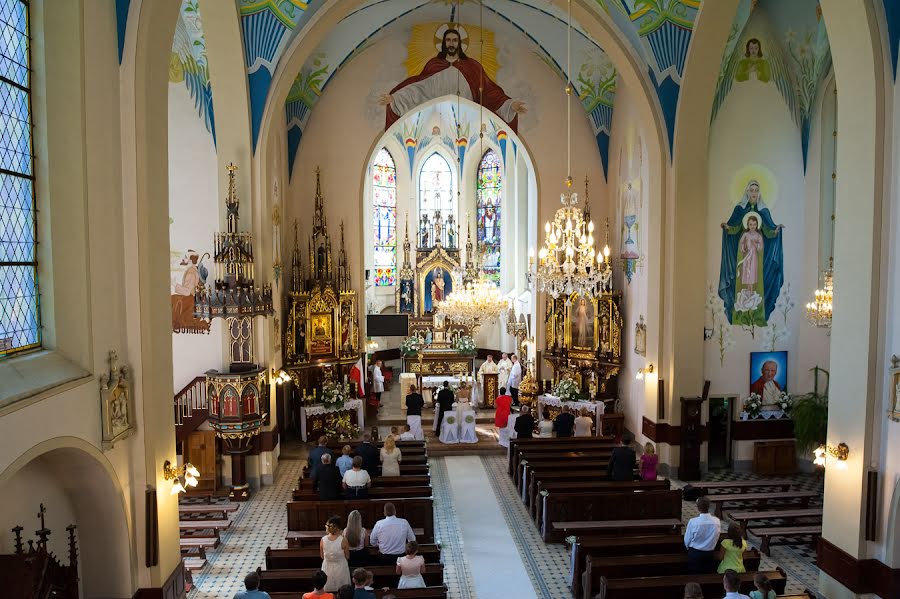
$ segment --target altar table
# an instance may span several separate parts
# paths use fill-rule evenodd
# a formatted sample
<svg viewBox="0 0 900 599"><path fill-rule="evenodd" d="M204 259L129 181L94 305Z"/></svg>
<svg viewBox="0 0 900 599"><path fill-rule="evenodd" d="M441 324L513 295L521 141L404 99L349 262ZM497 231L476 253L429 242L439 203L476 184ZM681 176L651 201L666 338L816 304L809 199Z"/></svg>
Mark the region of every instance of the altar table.
<svg viewBox="0 0 900 599"><path fill-rule="evenodd" d="M579 412L583 409L587 409L591 414L594 421L594 434L597 435L601 434L601 426L599 426L605 412L605 403L602 401L591 401L587 400L563 402L559 397L549 394L545 394L538 397L538 404L537 413L535 417L538 421L543 420L542 414L545 404L550 412L550 419L553 420L561 411L563 403L571 409L575 409Z"/></svg>
<svg viewBox="0 0 900 599"><path fill-rule="evenodd" d="M359 399L354 399L345 402L342 408L327 408L322 404L314 404L300 407L300 421L301 437L303 441L307 441L308 437L313 438L325 433L326 427L330 426L330 420L338 416L349 414L351 424L355 424L362 432L365 425L365 410L363 401Z"/></svg>

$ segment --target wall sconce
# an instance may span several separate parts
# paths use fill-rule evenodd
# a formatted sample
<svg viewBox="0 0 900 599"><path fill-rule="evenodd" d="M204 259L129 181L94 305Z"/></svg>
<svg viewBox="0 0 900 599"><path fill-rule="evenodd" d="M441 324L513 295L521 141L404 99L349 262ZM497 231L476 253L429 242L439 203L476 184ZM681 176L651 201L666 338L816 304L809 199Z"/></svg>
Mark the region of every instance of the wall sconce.
<svg viewBox="0 0 900 599"><path fill-rule="evenodd" d="M651 362L647 367L639 369L638 370L635 376L636 380L643 380L647 374L651 374L655 371Z"/></svg>
<svg viewBox="0 0 900 599"><path fill-rule="evenodd" d="M166 460L164 464L164 480L173 480L173 486L170 494L174 495L186 492L186 486L191 487L196 487L200 476L199 471L190 463L186 463L179 467L173 467L170 461Z"/></svg>
<svg viewBox="0 0 900 599"><path fill-rule="evenodd" d="M291 380L290 376L287 372L282 369L280 369L276 372L274 368L271 371L271 375L273 380L277 385L281 385Z"/></svg>
<svg viewBox="0 0 900 599"><path fill-rule="evenodd" d="M815 459L814 460L814 465L826 467L829 458L836 460L835 467L840 470L848 470L847 461L849 457L849 446L844 443L840 443L835 447L827 445L822 445L814 450Z"/></svg>

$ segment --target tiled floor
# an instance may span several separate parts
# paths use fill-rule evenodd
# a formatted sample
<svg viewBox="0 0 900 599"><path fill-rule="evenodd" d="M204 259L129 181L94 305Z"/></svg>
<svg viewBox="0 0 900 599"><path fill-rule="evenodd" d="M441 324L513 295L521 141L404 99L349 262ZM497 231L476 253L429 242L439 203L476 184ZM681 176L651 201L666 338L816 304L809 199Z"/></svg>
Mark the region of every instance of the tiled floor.
<svg viewBox="0 0 900 599"><path fill-rule="evenodd" d="M515 578L520 584L527 575L535 597L546 599L570 596L567 578L569 567L567 553L563 545L543 543L506 470L506 456L430 458L434 503L436 539L442 546L448 596L452 599L490 599L496 596L497 577L485 578L485 573L497 572L500 580L509 580L502 566L516 565L509 560L517 558L521 565ZM265 487L237 512L231 528L222 535L222 546L208 553L209 564L194 576L195 588L189 595L190 599L230 598L243 587L242 580L247 573L264 564L264 553L267 546L284 547L286 528L285 505L304 462L295 451L280 460L274 486ZM810 545L798 544L772 546L772 558L763 557L762 568L782 567L788 578L787 592L801 592L805 589L816 590L818 579L814 550ZM482 546L477 532L501 521L507 530L488 537L495 539ZM793 478L799 488L821 489L821 480L815 476L799 475ZM717 480L753 478L740 472L708 476ZM684 502L684 521L697 514L692 503ZM477 508L484 504L488 520L484 519ZM515 596L532 596L526 592Z"/></svg>

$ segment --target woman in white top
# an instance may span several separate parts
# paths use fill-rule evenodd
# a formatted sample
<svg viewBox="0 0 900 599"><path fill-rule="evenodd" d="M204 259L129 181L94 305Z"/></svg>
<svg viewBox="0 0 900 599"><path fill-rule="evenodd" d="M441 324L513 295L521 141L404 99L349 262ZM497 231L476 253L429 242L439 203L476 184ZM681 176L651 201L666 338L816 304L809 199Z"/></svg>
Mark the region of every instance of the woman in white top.
<svg viewBox="0 0 900 599"><path fill-rule="evenodd" d="M553 422L550 418L550 414L549 409L545 406L542 412L542 418L538 425L539 434L538 435L539 438L551 438L553 430Z"/></svg>
<svg viewBox="0 0 900 599"><path fill-rule="evenodd" d="M574 437L587 437L591 436L591 433L593 422L589 415L587 408L583 408L580 413L580 415L575 420L575 426Z"/></svg>
<svg viewBox="0 0 900 599"><path fill-rule="evenodd" d="M402 455L400 450L396 446L394 438L389 436L385 439L384 444L380 452L380 456L382 464L381 476L400 476L400 469L399 465L402 460Z"/></svg>
<svg viewBox="0 0 900 599"><path fill-rule="evenodd" d="M396 573L401 575L398 583L397 588L401 589L408 588L425 588L425 583L422 575L425 571L424 557L417 555L418 545L415 541L409 541L406 545L406 555L397 559Z"/></svg>
<svg viewBox="0 0 900 599"><path fill-rule="evenodd" d="M322 570L327 574L327 581L324 588L325 591L336 591L342 586L350 583L350 572L347 560L349 553L349 546L347 541L341 533L340 516L331 516L326 525L326 535L320 540L320 554L323 559Z"/></svg>
<svg viewBox="0 0 900 599"><path fill-rule="evenodd" d="M366 548L368 536L368 532L362 525L362 519L359 510L353 510L348 516L346 529L345 527L343 534L349 545L349 565L354 568L368 565L369 559L369 555Z"/></svg>
<svg viewBox="0 0 900 599"><path fill-rule="evenodd" d="M362 468L363 461L361 456L355 456L353 459L352 468L346 471L342 480L342 485L345 490L346 499L363 498L368 498L368 488L371 483L371 479L367 471Z"/></svg>

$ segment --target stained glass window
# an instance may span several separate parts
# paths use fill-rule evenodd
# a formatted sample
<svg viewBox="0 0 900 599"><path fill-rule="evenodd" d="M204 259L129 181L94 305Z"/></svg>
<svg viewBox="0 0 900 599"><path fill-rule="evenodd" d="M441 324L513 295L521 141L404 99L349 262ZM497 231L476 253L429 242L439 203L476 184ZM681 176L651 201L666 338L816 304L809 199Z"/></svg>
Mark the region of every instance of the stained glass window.
<svg viewBox="0 0 900 599"><path fill-rule="evenodd" d="M456 198L453 186L453 180L451 168L447 160L437 153L433 153L422 165L419 178L419 208L420 214L426 214L433 224L435 211L440 210L443 223L447 222L449 216L453 215L454 220L458 221L456 214Z"/></svg>
<svg viewBox="0 0 900 599"><path fill-rule="evenodd" d="M36 247L36 237L30 84L30 49L28 3L23 0L0 0L0 357L40 346L41 337Z"/></svg>
<svg viewBox="0 0 900 599"><path fill-rule="evenodd" d="M375 286L392 286L396 284L397 265L396 260L397 245L396 222L397 212L396 189L396 170L394 161L387 149L383 148L378 152L372 169L374 254Z"/></svg>
<svg viewBox="0 0 900 599"><path fill-rule="evenodd" d="M501 193L502 185L501 162L497 153L489 149L484 155L477 170L476 196L477 239L478 251L481 258L481 267L485 276L499 285L500 281L501 204Z"/></svg>

